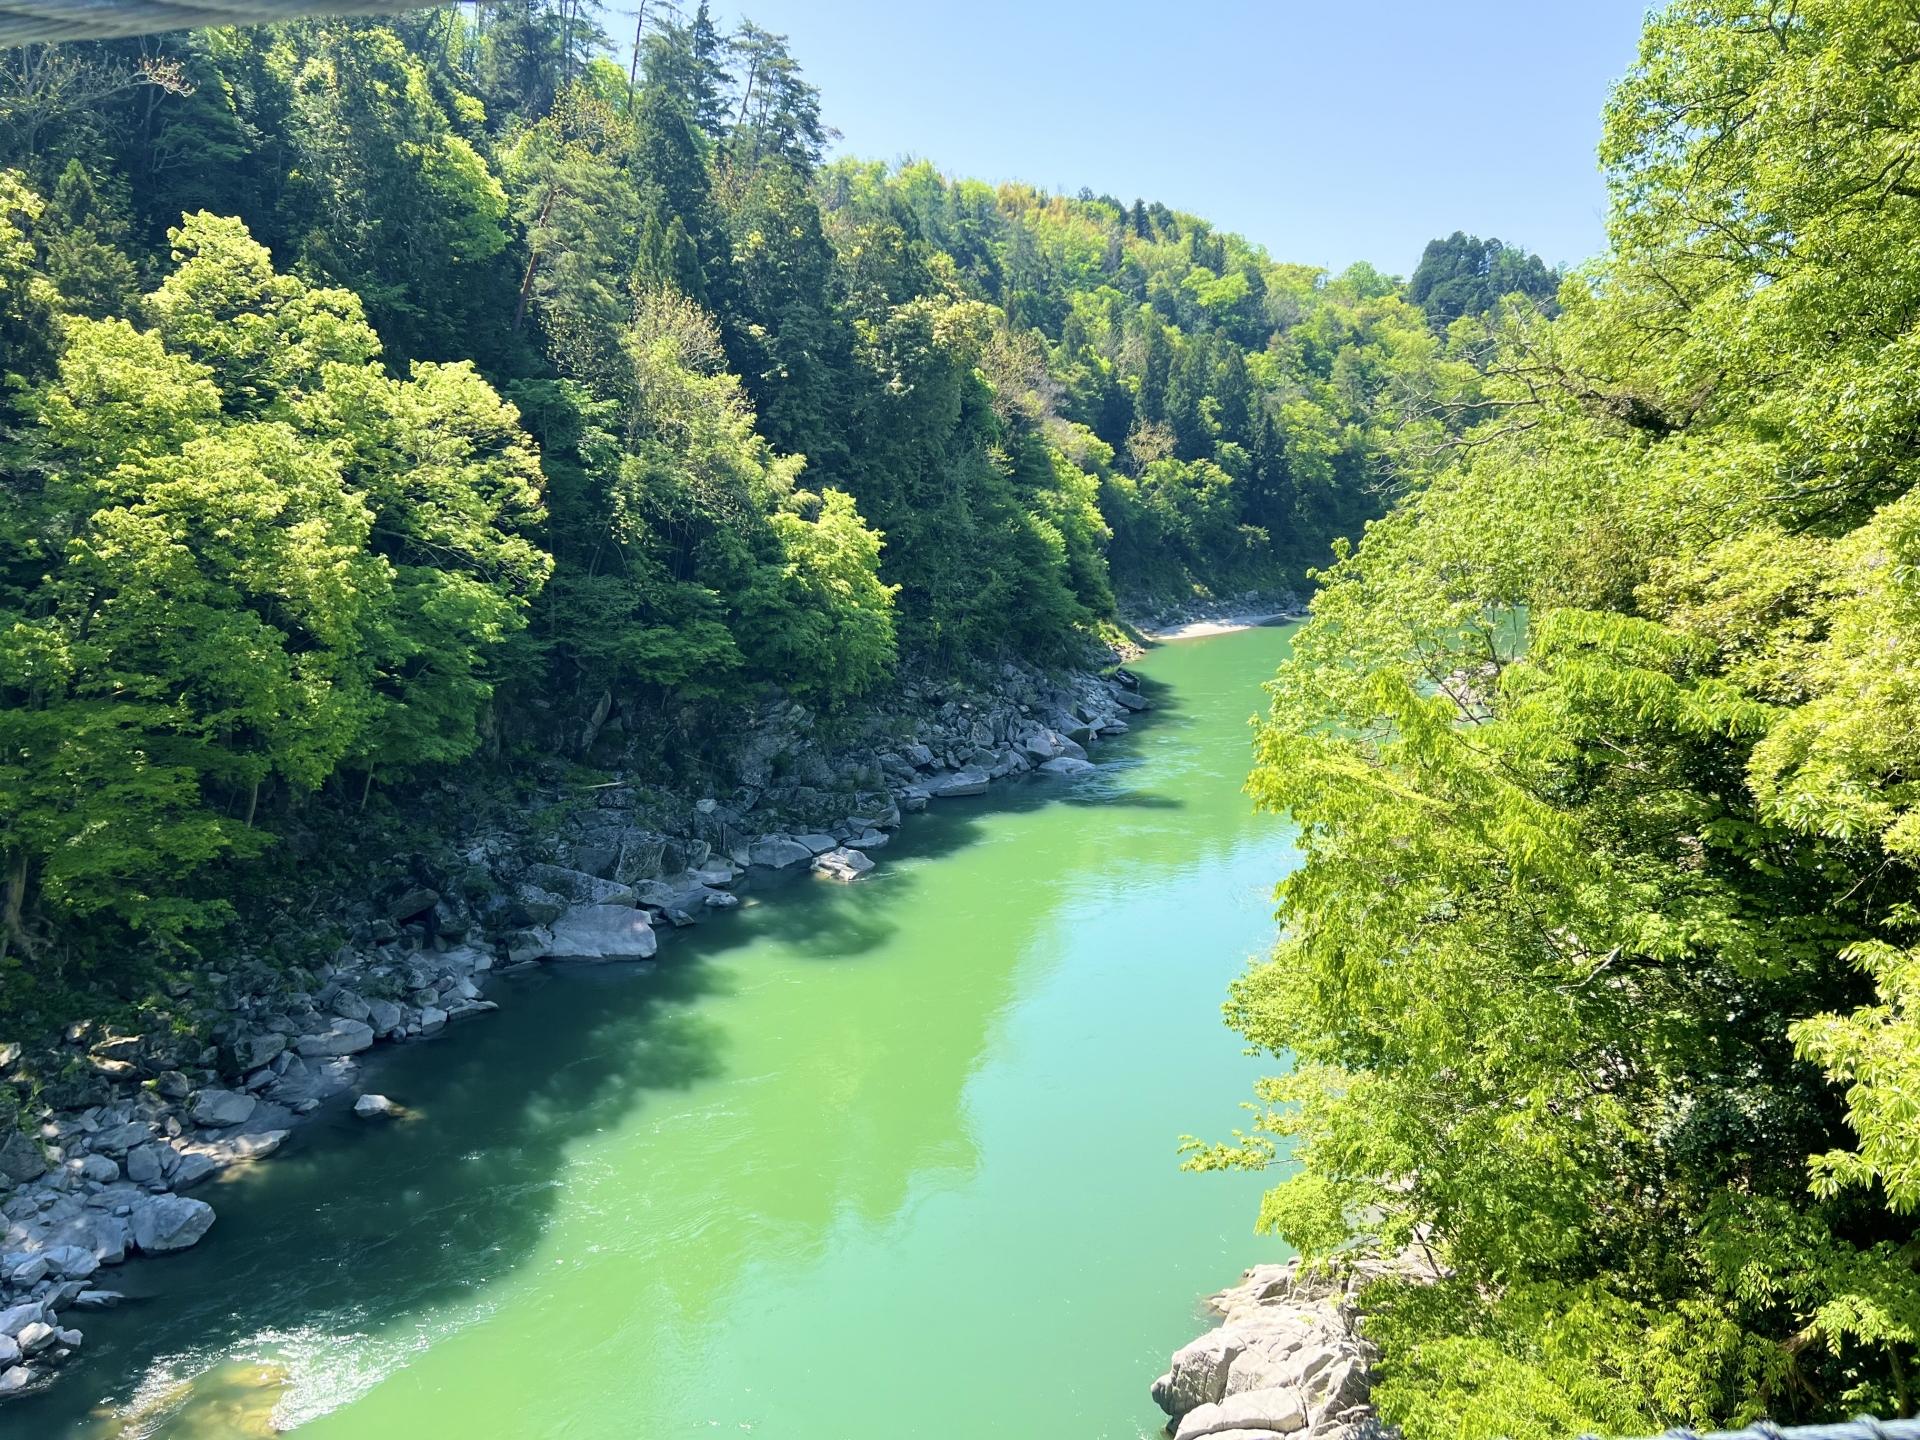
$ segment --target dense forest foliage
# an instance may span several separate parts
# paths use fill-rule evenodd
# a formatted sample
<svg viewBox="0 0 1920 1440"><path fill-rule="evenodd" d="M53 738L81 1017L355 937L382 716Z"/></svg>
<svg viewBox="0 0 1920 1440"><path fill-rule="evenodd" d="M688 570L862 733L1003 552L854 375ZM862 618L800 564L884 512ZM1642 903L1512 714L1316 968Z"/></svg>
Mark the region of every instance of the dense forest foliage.
<svg viewBox="0 0 1920 1440"><path fill-rule="evenodd" d="M1256 1130L1198 1163L1289 1164L1262 1221L1315 1256L1367 1235L1431 1259L1444 1279L1376 1290L1384 1414L1415 1437L1543 1437L1915 1413L1920 1334L1920 683L1920 12L1885 0L1687 0L1649 18L1637 65L1610 100L1602 156L1612 189L1609 253L1561 287L1556 316L1522 302L1501 317L1479 421L1325 578L1260 733L1255 795L1299 822L1305 864L1282 885L1284 942L1234 988L1229 1018L1253 1043L1297 1056L1290 1073L1262 1086Z"/></svg>
<svg viewBox="0 0 1920 1440"><path fill-rule="evenodd" d="M779 35L656 11L627 54L617 55L579 4L497 0L376 21L331 20L15 50L0 58L0 418L0 826L6 966L183 953L224 918L250 858L316 793L350 806L478 753L673 762L704 747L770 685L820 709L846 705L909 663L965 669L1007 654L1064 659L1129 596L1287 586L1372 513L1407 461L1445 438L1442 401L1475 391L1478 355L1366 265L1329 279L1160 205L951 181L927 165L824 164L821 102Z"/></svg>

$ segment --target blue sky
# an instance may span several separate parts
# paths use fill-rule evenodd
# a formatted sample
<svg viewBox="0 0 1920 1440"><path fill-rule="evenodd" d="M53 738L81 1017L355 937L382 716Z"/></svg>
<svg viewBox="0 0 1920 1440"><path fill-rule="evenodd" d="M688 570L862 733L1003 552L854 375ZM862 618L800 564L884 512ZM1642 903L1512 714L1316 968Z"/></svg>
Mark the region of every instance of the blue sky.
<svg viewBox="0 0 1920 1440"><path fill-rule="evenodd" d="M1521 243L1555 263L1583 260L1603 246L1604 193L1593 155L1608 87L1632 63L1644 0L1388 0L1173 3L1163 0L715 0L717 19L745 14L790 38L794 55L823 93L826 118L844 133L839 152L877 158L926 157L947 173L1160 200L1250 236L1279 259L1339 267L1359 258L1404 275L1428 238L1460 229ZM617 35L622 23L612 1L603 23Z"/></svg>

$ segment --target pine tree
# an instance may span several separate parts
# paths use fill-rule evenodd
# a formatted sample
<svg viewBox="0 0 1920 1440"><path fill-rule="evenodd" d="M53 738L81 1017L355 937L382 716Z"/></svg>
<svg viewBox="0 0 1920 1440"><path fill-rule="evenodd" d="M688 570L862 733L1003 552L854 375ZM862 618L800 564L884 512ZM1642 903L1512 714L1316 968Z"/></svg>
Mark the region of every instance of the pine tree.
<svg viewBox="0 0 1920 1440"><path fill-rule="evenodd" d="M131 229L120 204L108 204L80 160L69 160L43 213L39 229L43 271L59 295L64 309L95 319L126 313L138 290L138 274L124 249Z"/></svg>

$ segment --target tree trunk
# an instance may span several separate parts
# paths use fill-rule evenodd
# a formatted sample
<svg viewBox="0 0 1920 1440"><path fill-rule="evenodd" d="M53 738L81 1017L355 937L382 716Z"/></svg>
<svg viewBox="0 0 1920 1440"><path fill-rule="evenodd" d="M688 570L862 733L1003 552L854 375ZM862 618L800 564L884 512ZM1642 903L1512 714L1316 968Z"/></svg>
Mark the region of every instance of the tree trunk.
<svg viewBox="0 0 1920 1440"><path fill-rule="evenodd" d="M643 0L637 11L635 35L630 66L629 85L627 95L627 104L629 117L633 112L638 70L640 66L646 6Z"/></svg>
<svg viewBox="0 0 1920 1440"><path fill-rule="evenodd" d="M517 333L522 327L528 306L540 259L538 247L530 243L529 259L520 288L511 328ZM556 200L559 187L551 187L544 198L540 213L531 229L537 229L544 225Z"/></svg>
<svg viewBox="0 0 1920 1440"><path fill-rule="evenodd" d="M23 851L17 858L8 876L4 908L4 922L0 926L0 959L4 959L17 937L25 949L25 937L23 925L24 903L30 876L30 857Z"/></svg>

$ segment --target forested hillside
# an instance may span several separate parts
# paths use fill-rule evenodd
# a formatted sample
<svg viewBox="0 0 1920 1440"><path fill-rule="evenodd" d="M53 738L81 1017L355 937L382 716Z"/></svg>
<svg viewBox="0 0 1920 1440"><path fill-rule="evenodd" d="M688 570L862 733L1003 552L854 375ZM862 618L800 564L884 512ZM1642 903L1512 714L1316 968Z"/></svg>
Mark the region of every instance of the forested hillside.
<svg viewBox="0 0 1920 1440"><path fill-rule="evenodd" d="M823 104L780 38L748 23L724 34L708 13L648 23L628 64L578 5L506 0L376 21L329 21L20 50L0 64L0 329L6 481L0 496L0 819L6 964L104 952L165 958L222 919L252 857L311 795L352 806L474 755L587 757L611 743L663 768L700 754L713 722L770 686L830 711L912 665L965 669L1007 654L1062 659L1115 613L1115 598L1289 586L1373 512L1407 462L1444 438L1437 402L1473 391L1477 356L1365 265L1330 280L1158 204L950 181L927 165L823 164Z"/></svg>
<svg viewBox="0 0 1920 1440"><path fill-rule="evenodd" d="M1260 731L1256 797L1300 821L1305 862L1281 887L1286 940L1235 988L1229 1018L1252 1042L1297 1056L1290 1074L1263 1086L1260 1129L1200 1164L1299 1162L1267 1200L1263 1222L1316 1256L1361 1235L1415 1248L1446 1278L1377 1290L1381 1409L1411 1436L1535 1437L1914 1413L1920 1329L1920 908L1920 686L1920 364L1920 15L1884 0L1693 0L1649 19L1637 66L1612 96L1602 152L1613 194L1610 252L1559 290L1557 318L1527 303L1504 314L1480 420L1326 578Z"/></svg>

